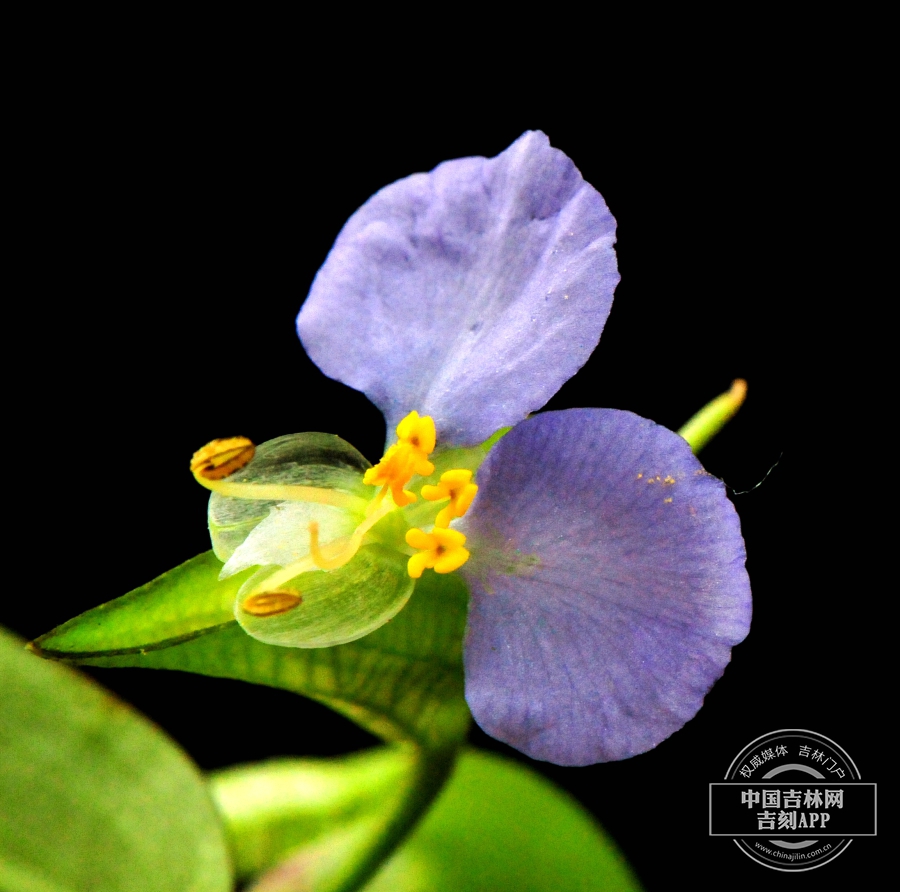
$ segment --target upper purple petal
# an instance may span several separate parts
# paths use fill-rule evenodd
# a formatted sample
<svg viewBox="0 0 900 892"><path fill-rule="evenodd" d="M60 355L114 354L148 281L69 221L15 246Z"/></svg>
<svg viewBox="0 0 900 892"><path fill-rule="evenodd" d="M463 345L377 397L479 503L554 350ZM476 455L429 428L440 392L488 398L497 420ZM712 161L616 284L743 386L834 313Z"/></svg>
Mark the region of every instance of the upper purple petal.
<svg viewBox="0 0 900 892"><path fill-rule="evenodd" d="M410 410L434 417L440 442L462 446L481 442L500 427L516 423L541 406L583 365L597 344L619 279L613 250L615 222L599 193L585 182L567 155L551 147L543 132L527 132L495 159L467 158L444 162L430 173L411 176L380 190L348 220L317 277L297 319L298 331L309 356L328 375L366 393L386 416L389 433Z"/></svg>
<svg viewBox="0 0 900 892"><path fill-rule="evenodd" d="M705 472L682 437L631 413L615 410L581 409L545 413L528 419L498 442L478 473L479 493L459 528L467 534L472 558L460 571L470 584L471 595L465 651L466 696L476 721L488 733L536 758L570 766L630 757L655 746L691 719L730 659L730 649L747 635L752 610L738 517L719 480Z"/></svg>

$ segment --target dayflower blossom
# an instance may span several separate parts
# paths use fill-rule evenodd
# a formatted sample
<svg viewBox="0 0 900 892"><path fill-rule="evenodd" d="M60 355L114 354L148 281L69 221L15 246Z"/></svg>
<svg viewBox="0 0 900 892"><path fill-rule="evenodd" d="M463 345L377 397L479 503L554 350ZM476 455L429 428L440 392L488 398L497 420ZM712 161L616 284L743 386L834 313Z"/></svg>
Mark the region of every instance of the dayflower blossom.
<svg viewBox="0 0 900 892"><path fill-rule="evenodd" d="M470 602L464 649L466 697L475 719L486 732L539 759L573 766L627 757L653 748L692 717L750 626L750 594L738 519L721 482L705 472L681 437L628 411L579 409L532 415L582 366L598 342L618 279L613 248L615 223L602 198L542 133L526 133L499 157L458 159L390 185L371 198L343 227L298 316L298 332L308 354L324 373L364 392L381 409L397 439L374 468L347 443L324 434L295 435L262 445L249 465L252 445L227 441L195 462L212 490L209 525L226 575L258 566L238 596L236 615L248 633L275 644L325 647L365 635L401 610L424 572L458 572L469 586Z"/></svg>

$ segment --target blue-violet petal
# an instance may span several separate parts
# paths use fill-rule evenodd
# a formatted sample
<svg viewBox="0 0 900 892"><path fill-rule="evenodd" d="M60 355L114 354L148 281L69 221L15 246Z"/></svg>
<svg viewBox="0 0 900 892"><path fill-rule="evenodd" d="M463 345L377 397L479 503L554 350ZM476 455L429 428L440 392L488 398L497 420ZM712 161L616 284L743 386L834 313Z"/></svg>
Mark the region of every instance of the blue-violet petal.
<svg viewBox="0 0 900 892"><path fill-rule="evenodd" d="M517 426L495 445L478 474L479 493L459 528L466 533L473 558L459 571L469 583L471 594L465 650L466 696L476 720L486 732L535 758L568 766L625 758L651 749L691 719L729 661L731 647L746 637L752 611L739 519L719 480L705 472L682 437L624 410L579 409L540 414Z"/></svg>
<svg viewBox="0 0 900 892"><path fill-rule="evenodd" d="M540 407L582 366L598 343L619 277L613 248L615 222L599 192L585 182L568 156L552 148L543 132L527 132L497 158L467 158L444 162L430 173L411 176L380 190L347 221L317 277L297 319L298 331L309 356L328 375L365 393L385 414L389 433L411 409L434 418L441 443L467 446L483 441L501 426L515 424Z"/></svg>

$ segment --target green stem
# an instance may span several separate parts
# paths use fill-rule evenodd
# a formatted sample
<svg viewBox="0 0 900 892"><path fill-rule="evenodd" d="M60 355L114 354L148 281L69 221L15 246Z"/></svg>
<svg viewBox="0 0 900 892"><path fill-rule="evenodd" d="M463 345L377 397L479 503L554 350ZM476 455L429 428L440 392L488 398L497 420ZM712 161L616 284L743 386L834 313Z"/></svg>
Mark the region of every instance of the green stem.
<svg viewBox="0 0 900 892"><path fill-rule="evenodd" d="M459 752L458 748L439 751L427 751L418 747L413 770L403 797L387 824L383 833L362 859L355 865L353 870L335 890L335 892L354 892L361 889L401 844L425 814L439 794L452 773Z"/></svg>
<svg viewBox="0 0 900 892"><path fill-rule="evenodd" d="M724 426L736 413L744 401L747 390L747 383L742 379L737 379L732 384L730 390L715 398L694 415L678 432L690 445L694 454L698 453Z"/></svg>
<svg viewBox="0 0 900 892"><path fill-rule="evenodd" d="M239 879L259 875L249 889L259 892L296 892L313 888L322 892L354 892L364 887L418 824L452 773L458 753L456 745L434 750L410 742L398 746L378 748L333 760L281 760L226 770L211 777L212 791L227 828Z"/></svg>

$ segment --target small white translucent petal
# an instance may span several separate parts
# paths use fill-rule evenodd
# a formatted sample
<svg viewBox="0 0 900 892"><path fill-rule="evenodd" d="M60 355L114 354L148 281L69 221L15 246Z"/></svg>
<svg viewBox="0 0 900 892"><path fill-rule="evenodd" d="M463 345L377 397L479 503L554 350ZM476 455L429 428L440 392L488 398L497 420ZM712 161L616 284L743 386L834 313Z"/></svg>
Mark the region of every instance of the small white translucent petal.
<svg viewBox="0 0 900 892"><path fill-rule="evenodd" d="M308 555L310 542L309 523L314 520L319 523L319 537L322 544L351 535L361 519L356 514L331 506L302 502L282 502L272 508L268 516L257 525L229 558L221 571L220 578L225 578L250 567L270 565L285 566L297 562Z"/></svg>

